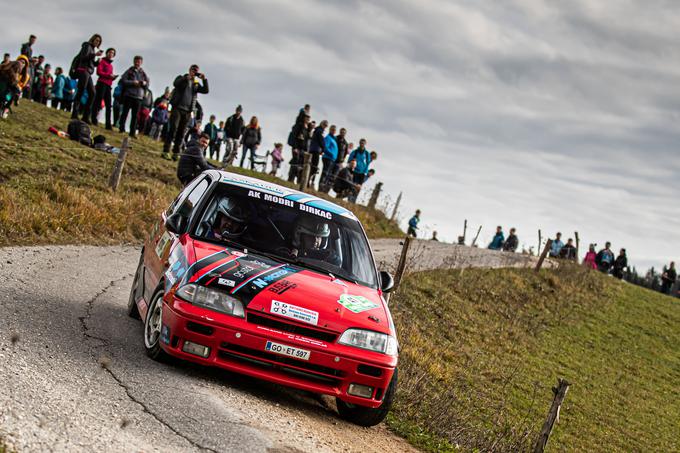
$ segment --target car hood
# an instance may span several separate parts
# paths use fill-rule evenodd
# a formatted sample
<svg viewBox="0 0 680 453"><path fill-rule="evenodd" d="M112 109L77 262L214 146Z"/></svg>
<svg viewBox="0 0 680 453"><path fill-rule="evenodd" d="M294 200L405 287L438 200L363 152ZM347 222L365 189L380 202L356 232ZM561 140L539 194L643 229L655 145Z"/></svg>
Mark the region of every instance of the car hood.
<svg viewBox="0 0 680 453"><path fill-rule="evenodd" d="M195 282L225 291L242 301L249 313L261 313L276 317L280 320L340 333L349 328L360 328L391 334L393 328L389 313L378 290L336 278L329 275L246 251L217 244L193 240L193 262L183 279L185 283Z"/></svg>

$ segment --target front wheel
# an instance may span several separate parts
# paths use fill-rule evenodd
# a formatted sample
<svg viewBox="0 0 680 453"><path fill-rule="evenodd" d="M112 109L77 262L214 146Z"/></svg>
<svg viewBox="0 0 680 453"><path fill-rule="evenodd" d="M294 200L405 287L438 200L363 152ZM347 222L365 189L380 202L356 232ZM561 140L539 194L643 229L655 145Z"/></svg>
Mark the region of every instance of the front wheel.
<svg viewBox="0 0 680 453"><path fill-rule="evenodd" d="M162 327L163 291L159 289L152 298L146 316L144 326L144 344L147 355L157 361L164 361L167 355L160 346Z"/></svg>
<svg viewBox="0 0 680 453"><path fill-rule="evenodd" d="M395 368L392 378L385 394L381 405L376 408L372 408L360 406L345 402L336 397L336 404L341 418L355 424L366 427L375 426L384 420L392 406L396 390L398 378L398 370Z"/></svg>

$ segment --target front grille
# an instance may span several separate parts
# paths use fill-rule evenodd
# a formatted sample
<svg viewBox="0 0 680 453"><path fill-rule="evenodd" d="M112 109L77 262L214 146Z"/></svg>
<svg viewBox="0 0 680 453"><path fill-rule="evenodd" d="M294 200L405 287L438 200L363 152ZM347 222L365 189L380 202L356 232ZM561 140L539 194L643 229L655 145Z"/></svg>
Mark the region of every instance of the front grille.
<svg viewBox="0 0 680 453"><path fill-rule="evenodd" d="M380 377L382 374L382 369L375 367L363 364L359 364L357 369L358 373L359 373L375 377Z"/></svg>
<svg viewBox="0 0 680 453"><path fill-rule="evenodd" d="M335 341L337 337L337 334L297 325L281 321L252 313L247 313L247 322L284 331L311 338L319 339L320 340L331 343Z"/></svg>
<svg viewBox="0 0 680 453"><path fill-rule="evenodd" d="M186 323L186 326L187 330L204 335L209 336L213 335L213 331L214 331L212 327L197 323L190 321Z"/></svg>
<svg viewBox="0 0 680 453"><path fill-rule="evenodd" d="M228 343L221 343L220 348L219 355L235 358L268 367L274 367L288 373L300 375L306 378L329 383L336 386L340 383L340 379L343 375L342 371L321 365L307 362L303 360L297 360L290 357L286 357L268 352ZM286 365L297 368L295 369L286 367Z"/></svg>

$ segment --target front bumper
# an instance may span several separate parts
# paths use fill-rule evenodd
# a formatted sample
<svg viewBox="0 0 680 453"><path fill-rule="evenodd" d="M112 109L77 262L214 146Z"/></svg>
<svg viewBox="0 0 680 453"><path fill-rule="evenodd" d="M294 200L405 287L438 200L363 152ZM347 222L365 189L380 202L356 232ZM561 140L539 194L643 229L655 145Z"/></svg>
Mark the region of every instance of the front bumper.
<svg viewBox="0 0 680 453"><path fill-rule="evenodd" d="M170 355L201 364L218 367L276 383L316 393L331 395L349 403L374 408L380 405L396 366L398 358L320 340L249 322L244 319L231 317L196 306L170 295L163 305L163 333L160 346ZM309 361L302 360L265 351L267 340L311 351ZM185 340L211 348L206 358L182 351ZM373 387L371 399L348 394L350 383ZM265 313L256 313L261 318L280 319Z"/></svg>

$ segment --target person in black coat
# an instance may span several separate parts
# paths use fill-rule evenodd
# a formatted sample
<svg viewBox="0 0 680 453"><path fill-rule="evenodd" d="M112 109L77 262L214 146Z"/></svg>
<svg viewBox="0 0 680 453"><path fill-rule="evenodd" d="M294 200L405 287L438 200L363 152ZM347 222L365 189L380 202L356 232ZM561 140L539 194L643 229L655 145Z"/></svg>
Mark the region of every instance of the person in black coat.
<svg viewBox="0 0 680 453"><path fill-rule="evenodd" d="M22 44L20 51L20 55L24 55L28 58L29 62L32 58L33 49L32 51L32 45L34 45L37 39L38 38L34 35L30 35L28 42Z"/></svg>
<svg viewBox="0 0 680 453"><path fill-rule="evenodd" d="M612 273L613 276L619 279L623 279L624 272L628 265L627 261L626 250L622 248L620 251L619 255L614 262Z"/></svg>
<svg viewBox="0 0 680 453"><path fill-rule="evenodd" d="M250 169L254 171L254 164L256 156L256 151L261 143L262 136L261 135L261 130L259 126L259 122L257 117L253 116L250 121L249 125L245 129L242 136L243 153L240 161L240 165L242 168L247 154L250 154L249 158L250 160Z"/></svg>
<svg viewBox="0 0 680 453"><path fill-rule="evenodd" d="M177 160L184 135L188 124L191 118L192 111L196 108L198 93L205 94L209 92L208 80L197 65L192 65L187 74L177 76L174 82L174 91L170 101L172 107L172 111L168 124L169 128L165 138L162 157L169 158L168 154L171 146L174 143L172 151L172 159ZM197 79L201 80L200 84Z"/></svg>
<svg viewBox="0 0 680 453"><path fill-rule="evenodd" d="M516 230L514 227L509 230L509 235L504 243L503 242L502 250L508 252L515 253L518 246L518 237L516 234Z"/></svg>
<svg viewBox="0 0 680 453"><path fill-rule="evenodd" d="M122 98L123 107L119 121L119 132L125 133L125 124L129 112L131 116L129 132L130 137L136 137L138 114L141 104L149 85L149 79L142 67L143 59L141 56L135 56L133 60L133 65L121 76L122 90L121 98Z"/></svg>
<svg viewBox="0 0 680 453"><path fill-rule="evenodd" d="M90 124L91 120L91 110L95 95L94 85L92 79L92 75L95 69L98 57L102 55L103 51L98 48L102 45L102 37L98 34L94 34L89 41L83 43L80 52L76 58L77 61L75 69L76 77L78 81L77 90L73 105L72 115L72 119L76 119L81 108L81 99L84 93L87 92L87 99L86 103L83 107L83 121Z"/></svg>
<svg viewBox="0 0 680 453"><path fill-rule="evenodd" d="M189 143L184 151L179 158L177 173L178 178L184 186L188 185L192 180L202 172L206 170L216 168L208 163L205 157L205 151L209 144L211 138L206 134L202 134L197 141L193 141Z"/></svg>
<svg viewBox="0 0 680 453"><path fill-rule="evenodd" d="M225 151L223 159L223 168L232 165L233 161L236 157L238 152L238 146L245 128L245 123L242 114L242 106L238 105L235 110L235 113L225 120L224 133Z"/></svg>

